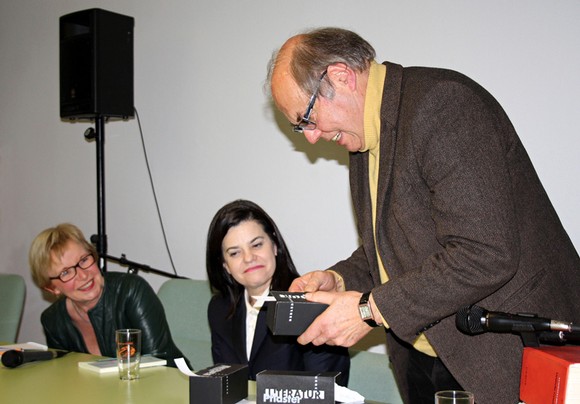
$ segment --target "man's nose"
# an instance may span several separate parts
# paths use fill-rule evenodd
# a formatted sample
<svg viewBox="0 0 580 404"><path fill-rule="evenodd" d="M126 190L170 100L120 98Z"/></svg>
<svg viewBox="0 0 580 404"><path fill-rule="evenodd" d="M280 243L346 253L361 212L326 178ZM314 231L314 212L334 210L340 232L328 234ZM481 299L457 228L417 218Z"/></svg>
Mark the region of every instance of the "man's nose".
<svg viewBox="0 0 580 404"><path fill-rule="evenodd" d="M320 139L322 131L315 129L313 130L304 130L304 135L306 139L309 143L314 144Z"/></svg>

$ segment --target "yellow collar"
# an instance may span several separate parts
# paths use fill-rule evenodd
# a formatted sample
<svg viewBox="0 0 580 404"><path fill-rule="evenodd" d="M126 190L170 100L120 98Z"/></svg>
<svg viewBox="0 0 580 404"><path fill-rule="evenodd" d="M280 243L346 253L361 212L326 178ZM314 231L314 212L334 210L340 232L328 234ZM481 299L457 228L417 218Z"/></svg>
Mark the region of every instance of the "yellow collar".
<svg viewBox="0 0 580 404"><path fill-rule="evenodd" d="M364 125L365 147L360 152L369 151L374 154L378 153L380 130L380 111L383 94L383 90L386 74L386 66L382 64L378 64L376 61L372 61L370 67L365 98L364 117Z"/></svg>

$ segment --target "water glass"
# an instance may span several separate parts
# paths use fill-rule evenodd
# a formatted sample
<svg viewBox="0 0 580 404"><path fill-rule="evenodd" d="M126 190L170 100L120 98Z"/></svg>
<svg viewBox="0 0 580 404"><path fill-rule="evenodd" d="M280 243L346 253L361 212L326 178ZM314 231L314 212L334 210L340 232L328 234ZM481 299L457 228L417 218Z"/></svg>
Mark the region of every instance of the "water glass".
<svg viewBox="0 0 580 404"><path fill-rule="evenodd" d="M139 369L141 353L141 330L137 329L121 329L115 331L116 335L116 350L119 373L120 380L134 380L139 378Z"/></svg>
<svg viewBox="0 0 580 404"><path fill-rule="evenodd" d="M467 391L451 390L442 391L436 392L435 397L435 404L474 404L474 397L473 393Z"/></svg>

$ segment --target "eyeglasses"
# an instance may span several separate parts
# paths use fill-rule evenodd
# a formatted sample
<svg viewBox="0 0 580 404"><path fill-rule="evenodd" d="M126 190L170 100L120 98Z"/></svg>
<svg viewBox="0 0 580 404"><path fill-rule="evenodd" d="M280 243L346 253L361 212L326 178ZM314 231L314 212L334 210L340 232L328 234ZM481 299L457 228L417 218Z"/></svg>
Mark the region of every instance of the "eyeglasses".
<svg viewBox="0 0 580 404"><path fill-rule="evenodd" d="M302 133L306 130L312 130L316 128L316 123L310 120L310 116L315 102L318 95L319 91L322 81L327 73L326 69L320 77L316 88L309 101L305 114L302 116L297 124L293 125L293 131L296 133Z"/></svg>
<svg viewBox="0 0 580 404"><path fill-rule="evenodd" d="M95 262L95 257L89 253L81 258L77 264L68 268L65 268L58 276L54 277L49 277L50 280L54 280L59 279L63 282L68 282L75 278L77 272L77 268L84 270L89 269Z"/></svg>

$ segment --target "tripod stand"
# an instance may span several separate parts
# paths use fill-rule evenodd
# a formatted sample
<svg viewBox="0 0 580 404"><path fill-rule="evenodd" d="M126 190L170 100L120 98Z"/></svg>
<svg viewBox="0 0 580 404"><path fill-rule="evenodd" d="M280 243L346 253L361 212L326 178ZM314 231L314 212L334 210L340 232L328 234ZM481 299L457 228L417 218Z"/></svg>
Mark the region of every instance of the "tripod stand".
<svg viewBox="0 0 580 404"><path fill-rule="evenodd" d="M155 269L148 266L127 260L123 253L121 258L114 257L107 254L108 248L106 229L105 200L105 160L104 156L105 150L105 116L99 114L94 117L96 130L92 128L88 128L84 133L84 137L89 141L96 140L96 159L97 191L97 211L98 233L90 237L91 242L95 244L99 258L98 266L102 273L107 272L107 260L115 262L123 266L127 266L130 273L136 273L140 270L153 273L171 278L185 278L174 274Z"/></svg>

